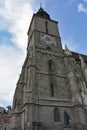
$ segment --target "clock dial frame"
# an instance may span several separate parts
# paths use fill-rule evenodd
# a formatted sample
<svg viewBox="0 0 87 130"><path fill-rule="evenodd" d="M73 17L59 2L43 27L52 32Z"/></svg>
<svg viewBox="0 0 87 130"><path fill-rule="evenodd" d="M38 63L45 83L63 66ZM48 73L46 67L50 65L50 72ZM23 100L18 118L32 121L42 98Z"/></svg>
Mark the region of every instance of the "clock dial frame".
<svg viewBox="0 0 87 130"><path fill-rule="evenodd" d="M41 33L40 36L41 42L42 42L48 45L56 46L56 42L54 38L55 37L49 36L51 35Z"/></svg>

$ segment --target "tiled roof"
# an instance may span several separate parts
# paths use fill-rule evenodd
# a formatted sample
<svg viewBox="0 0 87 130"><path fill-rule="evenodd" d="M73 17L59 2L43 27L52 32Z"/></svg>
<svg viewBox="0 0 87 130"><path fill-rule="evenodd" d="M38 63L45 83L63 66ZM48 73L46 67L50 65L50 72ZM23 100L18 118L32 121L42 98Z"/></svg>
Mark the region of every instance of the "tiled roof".
<svg viewBox="0 0 87 130"><path fill-rule="evenodd" d="M81 54L76 52L72 52L72 56L77 60L81 60L79 59L79 55L81 55L86 63L87 63L87 55Z"/></svg>
<svg viewBox="0 0 87 130"><path fill-rule="evenodd" d="M9 123L10 116L8 115L1 115L0 118L0 122L3 123Z"/></svg>

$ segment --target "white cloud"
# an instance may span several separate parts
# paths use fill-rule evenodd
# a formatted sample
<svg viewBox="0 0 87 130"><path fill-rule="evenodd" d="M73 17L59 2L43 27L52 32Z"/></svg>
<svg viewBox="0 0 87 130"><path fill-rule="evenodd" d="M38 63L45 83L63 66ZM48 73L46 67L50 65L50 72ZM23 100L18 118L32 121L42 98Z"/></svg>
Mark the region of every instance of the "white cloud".
<svg viewBox="0 0 87 130"><path fill-rule="evenodd" d="M5 45L0 45L0 106L2 102L5 102L9 104L11 103L13 94L14 92L14 88L16 87L16 83L19 75L20 69L18 68L21 68L21 65L24 59L24 54L23 52L18 50L15 48L10 46L10 48L7 44L7 46Z"/></svg>
<svg viewBox="0 0 87 130"><path fill-rule="evenodd" d="M87 8L85 7L84 6L81 2L78 6L78 12L80 12L87 13Z"/></svg>
<svg viewBox="0 0 87 130"><path fill-rule="evenodd" d="M30 0L13 0L15 1L9 0L2 0L4 1L0 1L0 2L2 5L0 8L0 17L4 18L3 19L3 22L0 22L0 27L2 26L3 28L3 25L6 29L6 25L7 23L7 28L10 34L11 33L13 37L12 39L11 39L13 43L17 46L22 48L22 49L26 48L27 42L27 32L29 25L33 12L33 10Z"/></svg>
<svg viewBox="0 0 87 130"><path fill-rule="evenodd" d="M9 42L12 41L13 45L10 46L5 40L5 39L3 40L4 44L0 42L0 105L9 105L12 101L12 99L15 87L16 87L16 83L18 79L22 64L25 56L25 52L27 44L27 33L28 29L31 19L33 12L32 3L31 5L31 0L0 0L0 31L4 29L5 30L11 34L12 36L9 40Z"/></svg>

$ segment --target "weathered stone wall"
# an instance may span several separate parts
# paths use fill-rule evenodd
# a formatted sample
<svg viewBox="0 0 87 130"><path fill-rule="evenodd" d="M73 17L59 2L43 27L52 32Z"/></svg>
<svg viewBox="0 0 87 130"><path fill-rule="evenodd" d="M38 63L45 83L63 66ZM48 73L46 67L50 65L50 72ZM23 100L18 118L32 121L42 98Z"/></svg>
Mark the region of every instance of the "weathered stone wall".
<svg viewBox="0 0 87 130"><path fill-rule="evenodd" d="M13 127L10 128L25 130L80 130L86 130L87 126L86 127L87 119L87 101L86 103L87 95L86 67L86 65L84 69L82 60L80 57L81 63L82 64L78 64L74 57L73 59L72 53L68 51L67 53L64 52L62 48L61 41L59 33L59 29L57 27L57 22L34 15L31 23L30 26L28 34L28 41L27 54L22 70L21 74L19 78L15 92L13 106ZM64 113L65 109L66 111L70 117L68 120L69 124L65 124L64 119ZM48 22L48 32L46 32L46 22Z"/></svg>

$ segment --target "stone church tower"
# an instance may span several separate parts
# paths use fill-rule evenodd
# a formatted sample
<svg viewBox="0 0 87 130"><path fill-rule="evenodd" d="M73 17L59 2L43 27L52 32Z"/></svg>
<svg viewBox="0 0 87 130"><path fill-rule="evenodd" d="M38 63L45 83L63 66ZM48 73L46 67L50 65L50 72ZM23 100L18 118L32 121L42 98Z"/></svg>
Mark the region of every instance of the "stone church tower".
<svg viewBox="0 0 87 130"><path fill-rule="evenodd" d="M87 56L73 52L71 52L66 45L64 50L63 50L57 22L51 19L48 13L44 11L42 7L40 7L39 11L35 14L33 15L30 26L28 32L28 39L27 54L17 85L14 96L13 103L13 107L11 123L11 130L87 130Z"/></svg>

